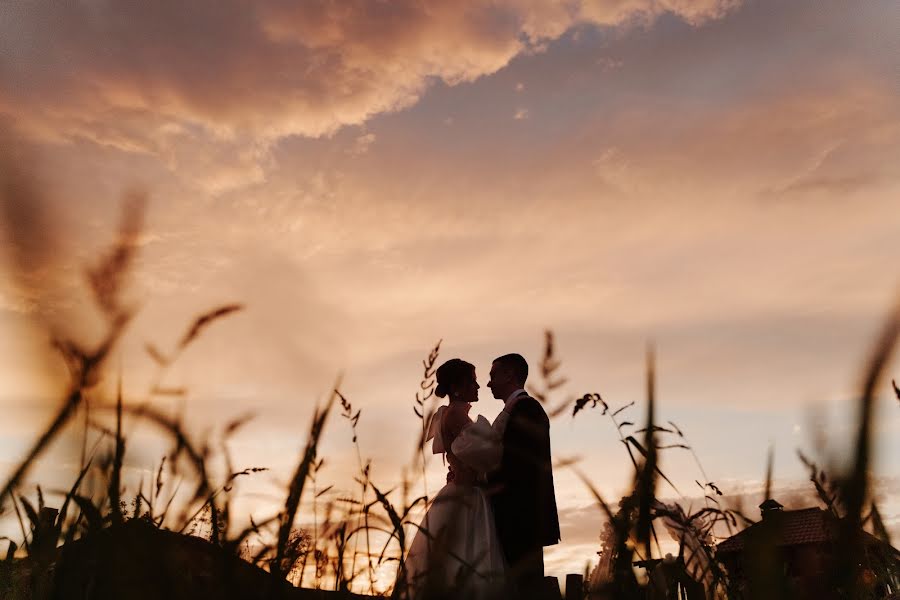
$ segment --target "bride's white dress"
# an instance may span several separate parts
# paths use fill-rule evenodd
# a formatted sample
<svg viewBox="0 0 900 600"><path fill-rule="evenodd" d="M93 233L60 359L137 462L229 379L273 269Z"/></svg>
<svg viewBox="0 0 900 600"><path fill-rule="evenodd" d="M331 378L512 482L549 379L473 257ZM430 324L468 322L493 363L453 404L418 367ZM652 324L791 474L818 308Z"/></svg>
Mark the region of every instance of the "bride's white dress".
<svg viewBox="0 0 900 600"><path fill-rule="evenodd" d="M450 414L448 407L441 406L433 417L426 441L433 439L433 453L445 453L454 479L445 485L431 502L410 547L400 584L399 597L411 600L439 595L446 597L448 593L461 598L488 598L496 596L503 584L504 558L496 532L491 506L480 484L485 474L499 467L502 452L501 439L482 415L473 423L465 413ZM455 425L444 424L451 420Z"/></svg>

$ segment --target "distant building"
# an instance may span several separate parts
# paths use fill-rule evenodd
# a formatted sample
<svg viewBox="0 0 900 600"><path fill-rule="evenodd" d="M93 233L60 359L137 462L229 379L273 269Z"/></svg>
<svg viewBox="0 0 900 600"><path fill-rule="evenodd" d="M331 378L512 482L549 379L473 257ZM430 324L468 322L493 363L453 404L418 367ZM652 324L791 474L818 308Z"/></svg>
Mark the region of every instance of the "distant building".
<svg viewBox="0 0 900 600"><path fill-rule="evenodd" d="M795 598L815 598L824 597L831 592L831 570L837 549L836 544L840 522L832 513L818 508L785 511L782 505L772 498L759 505L763 519L717 545L716 557L728 572L732 591L737 594L748 593L754 590L769 590L787 594ZM898 569L900 554L894 547L861 530L866 563L864 575L874 598L891 598L900 585Z"/></svg>

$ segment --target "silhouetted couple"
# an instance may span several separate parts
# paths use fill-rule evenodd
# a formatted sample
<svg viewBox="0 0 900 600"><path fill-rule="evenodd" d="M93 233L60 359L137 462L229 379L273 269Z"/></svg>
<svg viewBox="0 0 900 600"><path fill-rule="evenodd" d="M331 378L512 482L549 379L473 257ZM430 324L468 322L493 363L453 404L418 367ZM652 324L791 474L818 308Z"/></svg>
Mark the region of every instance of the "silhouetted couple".
<svg viewBox="0 0 900 600"><path fill-rule="evenodd" d="M474 422L468 415L472 403L478 401L478 385L474 366L457 358L447 361L437 369L437 397L449 397L449 404L439 407L431 420L426 441L431 441L434 454L443 454L449 467L447 483L433 500L410 547L403 573L397 583L400 598L527 598L540 596L544 588L543 547L558 543L560 536L552 472L548 417L540 404L523 389L529 372L526 360L518 354L508 354L493 360L488 385L495 398L504 402L504 408L492 425L481 415Z"/></svg>

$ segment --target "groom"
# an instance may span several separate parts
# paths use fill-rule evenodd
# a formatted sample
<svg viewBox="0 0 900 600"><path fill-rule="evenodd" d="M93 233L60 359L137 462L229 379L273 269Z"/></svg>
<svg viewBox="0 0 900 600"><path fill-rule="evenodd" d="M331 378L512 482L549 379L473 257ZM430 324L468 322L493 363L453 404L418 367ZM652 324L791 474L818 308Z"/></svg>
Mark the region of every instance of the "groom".
<svg viewBox="0 0 900 600"><path fill-rule="evenodd" d="M504 441L501 468L488 476L488 486L498 534L509 568L509 574L521 597L527 598L541 594L544 583L543 547L559 543L560 535L552 472L549 430L549 420L540 403L523 390L528 374L528 364L520 354L508 354L493 360L488 386L495 397L506 404L493 425Z"/></svg>

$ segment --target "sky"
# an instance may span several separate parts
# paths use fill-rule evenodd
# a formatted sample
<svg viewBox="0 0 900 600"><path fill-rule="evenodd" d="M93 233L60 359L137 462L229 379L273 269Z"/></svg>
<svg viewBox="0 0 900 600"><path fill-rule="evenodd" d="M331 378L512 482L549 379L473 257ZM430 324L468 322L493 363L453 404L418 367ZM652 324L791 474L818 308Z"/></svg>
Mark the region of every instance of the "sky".
<svg viewBox="0 0 900 600"><path fill-rule="evenodd" d="M198 436L250 410L257 416L230 443L237 464L272 468L242 488L241 506L249 514L272 508L271 491L287 480L303 445L311 412L341 378L341 390L361 412L358 439L378 481L390 488L414 453L418 424L412 409L425 355L441 339L441 360L459 356L475 364L483 391L472 412L494 418L501 407L484 386L492 357L520 351L538 372L546 330L553 330L566 382L558 399L598 391L614 407L637 401L629 420L643 418L645 348L656 347L659 414L684 430L708 478L757 503L769 445L774 446L777 487L804 507L805 472L795 450L816 454L817 437L827 442L823 460L844 455L865 362L900 289L900 4L887 0L850 4L833 0L540 0L347 2L225 1L122 3L93 0L66 3L11 1L0 6L0 130L5 219L0 240L6 252L0 286L0 401L7 417L0 426L0 462L8 473L49 418L65 382L62 362L48 349L48 329L95 341L103 329L82 274L114 238L124 198L145 193L148 209L127 297L139 311L115 353L128 398L143 399L156 371L144 345L172 348L194 316L223 303L242 302L246 309L211 326L165 375L167 385L188 388L185 400L154 398L160 410L181 410ZM595 410L554 420L551 434L556 458L576 458L607 499L616 500L630 482L628 460L611 424ZM547 552L548 573L580 572L598 548L601 521L587 490L569 470L556 470L564 543ZM900 412L887 379L878 389L875 475L890 529L900 536ZM350 487L357 459L347 424L336 417L323 440L330 467L322 475L339 489ZM678 485L672 499L696 497L697 466L688 454L668 452L664 463ZM134 473L149 472L159 457L152 434L137 426L127 460ZM41 465L43 477L65 480L74 470L63 443ZM16 172L35 181L33 195L8 193ZM21 214L32 215L30 235L21 236ZM433 458L430 482L440 481L443 466ZM900 378L896 357L885 373Z"/></svg>

